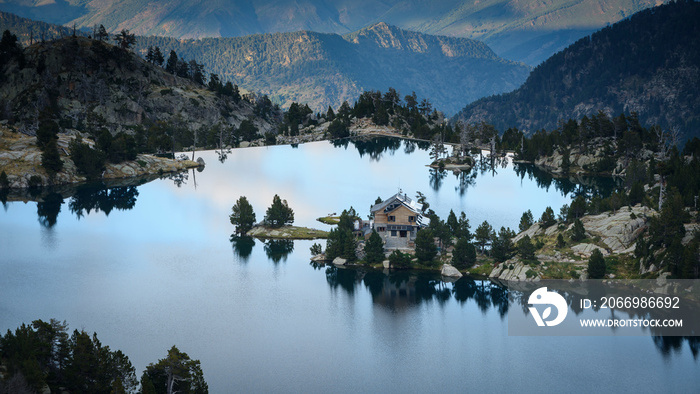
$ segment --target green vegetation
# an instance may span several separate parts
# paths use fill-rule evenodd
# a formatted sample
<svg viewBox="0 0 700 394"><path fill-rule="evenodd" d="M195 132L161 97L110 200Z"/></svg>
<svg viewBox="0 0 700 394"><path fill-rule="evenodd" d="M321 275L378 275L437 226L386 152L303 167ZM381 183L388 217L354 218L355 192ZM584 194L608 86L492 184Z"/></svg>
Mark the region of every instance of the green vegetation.
<svg viewBox="0 0 700 394"><path fill-rule="evenodd" d="M585 233L585 229L581 220L577 219L576 219L572 228L571 233L571 240L576 242L585 239L586 235Z"/></svg>
<svg viewBox="0 0 700 394"><path fill-rule="evenodd" d="M554 55L536 67L522 86L513 92L481 99L469 105L454 118L468 124L484 121L491 123L501 131L511 126L535 135L539 130L557 128L560 120L580 116L581 107L587 107L582 129L577 138L586 141L600 133L612 135L625 139L631 149L638 142L633 134L625 136L623 130L598 121L600 111L618 115L631 106L639 111L634 120L639 123L658 122L662 128L677 127L688 139L700 131L700 99L695 88L698 84L697 71L700 67L700 53L694 49L700 46L700 4L693 1L677 1L644 10L628 18L581 39L564 50ZM596 171L608 172L612 169L600 166Z"/></svg>
<svg viewBox="0 0 700 394"><path fill-rule="evenodd" d="M402 269L411 268L411 255L403 253L399 250L395 250L390 254L389 259L390 267L395 268Z"/></svg>
<svg viewBox="0 0 700 394"><path fill-rule="evenodd" d="M339 218L337 227L329 232L327 241L325 254L327 259L332 260L338 257L345 259L349 262L353 262L357 260L356 251L356 240L353 233L354 225L353 223L357 215L355 211L352 207L348 210L343 210ZM373 254L370 258L374 258Z"/></svg>
<svg viewBox="0 0 700 394"><path fill-rule="evenodd" d="M141 378L142 390L144 394L148 392L155 394L177 393L200 394L204 394L208 393L208 386L204 379L200 361L191 359L186 353L182 352L174 345L168 352L167 356L154 364L152 363L147 366Z"/></svg>
<svg viewBox="0 0 700 394"><path fill-rule="evenodd" d="M435 244L433 234L431 230L428 229L418 230L415 241L415 255L418 259L418 261L424 264L431 263L437 254L437 247Z"/></svg>
<svg viewBox="0 0 700 394"><path fill-rule="evenodd" d="M472 243L470 243L468 239L463 237L458 239L455 245L451 262L452 265L458 269L462 270L471 268L475 264L476 260L476 249Z"/></svg>
<svg viewBox="0 0 700 394"><path fill-rule="evenodd" d="M135 370L128 357L119 350L112 351L108 346L104 346L94 333L90 335L84 331L74 330L70 335L66 323L51 319L48 323L37 319L30 325L23 324L13 332L9 330L0 339L0 357L5 371L0 378L0 392L42 392L45 385L53 392L92 393L133 393L139 388ZM147 367L141 382L156 382L156 384L147 384L142 387L144 394L150 387L155 390L150 393L165 393L168 378L180 392L199 393L209 392L198 360L193 360L173 346L167 358Z"/></svg>
<svg viewBox="0 0 700 394"><path fill-rule="evenodd" d="M267 209L264 222L268 227L277 228L294 223L294 212L287 204L286 200L282 201L278 195L273 196L273 204Z"/></svg>
<svg viewBox="0 0 700 394"><path fill-rule="evenodd" d="M530 228L534 223L534 218L532 213L529 209L527 212L524 212L520 220L519 227L519 229L521 232L526 230Z"/></svg>
<svg viewBox="0 0 700 394"><path fill-rule="evenodd" d="M589 260L588 265L588 277L591 279L600 279L604 277L606 272L606 266L605 259L599 249L595 249L592 254Z"/></svg>
<svg viewBox="0 0 700 394"><path fill-rule="evenodd" d="M182 57L200 61L207 70L223 79L238 81L246 90L270 92L270 98L287 109L295 102L308 104L314 112L325 111L330 106L337 110L344 101L354 102L362 92L360 86L369 89L385 89L390 85L407 94L415 89L420 96L434 98L439 106L452 113L460 109L463 104L488 95L503 92L525 79L529 70L526 66L499 58L483 43L463 38L433 36L377 25L345 37L308 31L221 38L183 39L164 37L139 37L136 50L146 53L148 47L158 47L168 52L172 50ZM401 40L400 46L383 48L382 39ZM428 48L415 51L410 40L424 42ZM383 123L388 119L381 108L374 119Z"/></svg>
<svg viewBox="0 0 700 394"><path fill-rule="evenodd" d="M371 264L381 263L385 258L383 247L383 242L381 238L377 232L373 230L369 238L366 242L364 247L365 257L364 259L366 263Z"/></svg>
<svg viewBox="0 0 700 394"><path fill-rule="evenodd" d="M244 235L252 228L256 221L256 216L252 206L245 196L241 196L232 207L232 213L230 216L230 221L236 228L236 233L240 235Z"/></svg>

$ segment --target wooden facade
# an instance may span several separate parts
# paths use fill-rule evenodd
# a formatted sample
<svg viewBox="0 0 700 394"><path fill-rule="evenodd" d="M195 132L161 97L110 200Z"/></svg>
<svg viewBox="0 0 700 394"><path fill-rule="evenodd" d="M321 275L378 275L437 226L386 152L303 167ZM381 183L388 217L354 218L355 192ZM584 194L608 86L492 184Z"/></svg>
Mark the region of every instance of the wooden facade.
<svg viewBox="0 0 700 394"><path fill-rule="evenodd" d="M375 205L371 208L371 212L373 220L372 227L384 240L386 249L400 249L411 248L412 244L416 237L417 232L420 228L425 226L426 219L421 215L422 204L417 204L405 195L400 192L399 193L380 203Z"/></svg>

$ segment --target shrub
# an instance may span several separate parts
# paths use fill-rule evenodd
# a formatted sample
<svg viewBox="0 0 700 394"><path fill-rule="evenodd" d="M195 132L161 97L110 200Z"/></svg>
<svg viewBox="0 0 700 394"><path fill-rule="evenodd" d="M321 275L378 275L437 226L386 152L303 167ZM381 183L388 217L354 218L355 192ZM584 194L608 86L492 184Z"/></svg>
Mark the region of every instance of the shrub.
<svg viewBox="0 0 700 394"><path fill-rule="evenodd" d="M604 277L606 269L606 265L605 260L600 250L596 249L592 254L589 260L588 265L588 275L590 279L600 279Z"/></svg>
<svg viewBox="0 0 700 394"><path fill-rule="evenodd" d="M410 267L411 263L411 255L403 253L397 250L394 250L389 257L390 267L395 268L406 268Z"/></svg>

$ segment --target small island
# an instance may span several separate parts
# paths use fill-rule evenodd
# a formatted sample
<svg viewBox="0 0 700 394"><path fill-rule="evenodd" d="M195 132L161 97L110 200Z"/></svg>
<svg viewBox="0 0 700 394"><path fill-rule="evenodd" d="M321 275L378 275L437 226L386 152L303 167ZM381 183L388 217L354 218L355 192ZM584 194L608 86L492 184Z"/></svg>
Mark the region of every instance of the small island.
<svg viewBox="0 0 700 394"><path fill-rule="evenodd" d="M275 195L271 206L267 209L265 217L262 222L255 224L256 218L253 208L245 196L240 197L232 208L232 213L230 216L230 221L236 228L236 233L234 236L264 239L294 240L297 239L320 239L327 238L329 232L305 227L293 226L294 218L294 212L288 205L287 201L282 199L277 195Z"/></svg>

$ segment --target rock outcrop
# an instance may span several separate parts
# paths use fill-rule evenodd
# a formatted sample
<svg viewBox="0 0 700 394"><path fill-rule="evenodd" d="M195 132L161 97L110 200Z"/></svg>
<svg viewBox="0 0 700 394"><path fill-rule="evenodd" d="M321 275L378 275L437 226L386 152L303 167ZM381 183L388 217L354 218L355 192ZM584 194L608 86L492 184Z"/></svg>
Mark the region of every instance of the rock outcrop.
<svg viewBox="0 0 700 394"><path fill-rule="evenodd" d="M529 266L515 259L509 260L493 268L492 272L489 274L489 278L492 278L507 281L537 281L541 280L541 273L537 272Z"/></svg>
<svg viewBox="0 0 700 394"><path fill-rule="evenodd" d="M76 136L68 134L59 134L57 144L63 165L63 169L53 177L49 176L41 165L41 152L36 143L36 138L10 132L6 128L0 138L0 172L6 172L10 188L26 188L30 186L41 186L82 183L87 180L85 176L79 173L77 168L69 156L69 144ZM102 179L114 179L138 177L150 175L176 172L199 166L198 163L188 160L175 160L143 154L138 154L135 160L116 164L108 162L102 175Z"/></svg>
<svg viewBox="0 0 700 394"><path fill-rule="evenodd" d="M459 278L463 276L462 273L453 266L449 264L444 264L441 269L441 276L446 277L450 277Z"/></svg>

